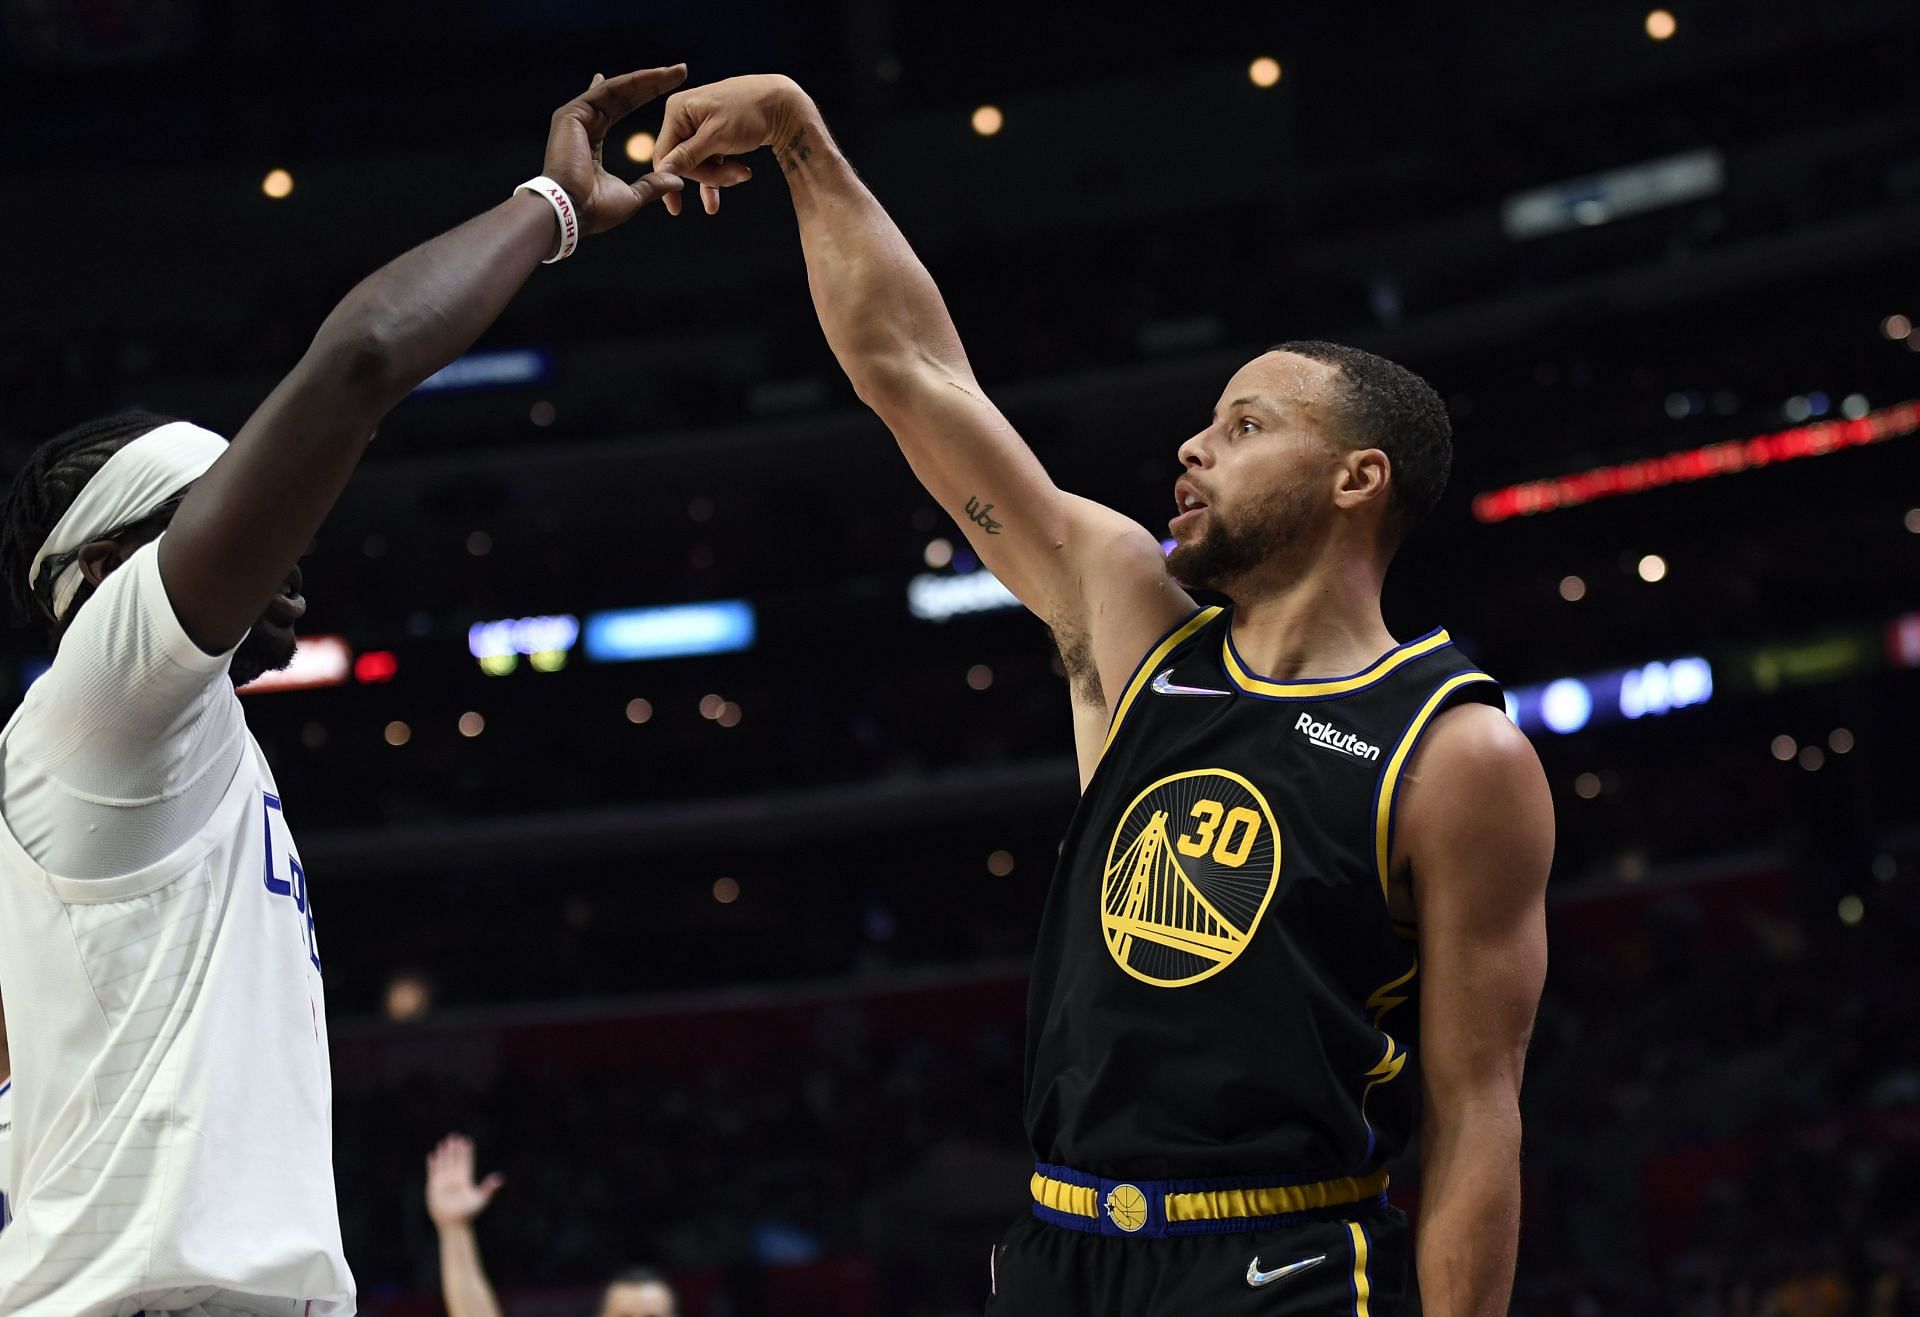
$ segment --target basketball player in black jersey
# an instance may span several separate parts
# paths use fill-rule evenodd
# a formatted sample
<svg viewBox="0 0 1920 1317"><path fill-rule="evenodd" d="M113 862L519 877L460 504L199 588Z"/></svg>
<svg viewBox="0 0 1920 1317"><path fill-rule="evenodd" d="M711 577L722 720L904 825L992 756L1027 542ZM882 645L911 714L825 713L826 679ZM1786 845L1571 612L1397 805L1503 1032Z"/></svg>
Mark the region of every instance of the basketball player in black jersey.
<svg viewBox="0 0 1920 1317"><path fill-rule="evenodd" d="M1450 460L1449 422L1431 387L1394 363L1336 344L1296 342L1258 356L1233 375L1201 430L1179 446L1172 572L1232 602L1198 609L1164 562L1157 537L1120 513L1060 491L979 387L933 281L838 151L811 101L790 79L757 76L681 92L669 100L655 168L709 184L737 181L735 155L769 144L792 192L817 311L838 360L986 564L1055 632L1075 674L1083 792L1050 894L1034 965L1027 1061L1027 1120L1034 1147L1033 1210L995 1251L993 1313L1040 1317L1409 1312L1410 1253L1427 1317L1505 1313L1519 1224L1520 1072L1546 964L1543 895L1554 835L1549 795L1533 749L1499 709L1499 689L1438 631L1398 644L1380 614L1381 580L1403 538L1439 498ZM1418 1126L1422 1172L1418 1238L1385 1202L1386 1167Z"/></svg>

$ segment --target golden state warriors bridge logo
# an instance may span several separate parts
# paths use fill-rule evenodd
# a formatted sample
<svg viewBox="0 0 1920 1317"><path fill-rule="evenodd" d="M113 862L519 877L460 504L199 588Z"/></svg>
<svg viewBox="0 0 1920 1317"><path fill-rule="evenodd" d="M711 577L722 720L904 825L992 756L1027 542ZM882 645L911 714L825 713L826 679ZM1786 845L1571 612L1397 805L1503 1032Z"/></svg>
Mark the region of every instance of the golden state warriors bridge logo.
<svg viewBox="0 0 1920 1317"><path fill-rule="evenodd" d="M1101 915L1106 945L1118 965L1133 977L1164 988L1184 986L1214 976L1238 958L1254 934L1276 889L1281 865L1281 839L1271 808L1257 789L1243 777L1223 769L1205 769L1174 774L1157 781L1133 800L1114 833L1105 865Z"/></svg>

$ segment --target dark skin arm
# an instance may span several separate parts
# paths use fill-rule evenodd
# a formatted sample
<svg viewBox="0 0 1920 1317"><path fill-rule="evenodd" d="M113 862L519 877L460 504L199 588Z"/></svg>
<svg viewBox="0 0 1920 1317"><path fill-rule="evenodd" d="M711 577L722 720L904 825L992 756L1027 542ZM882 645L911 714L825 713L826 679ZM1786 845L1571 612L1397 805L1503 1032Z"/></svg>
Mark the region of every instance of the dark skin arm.
<svg viewBox="0 0 1920 1317"><path fill-rule="evenodd" d="M1545 887L1554 844L1553 802L1538 759L1526 738L1499 710L1471 704L1440 714L1411 763L1403 790L1396 874L1409 877L1418 921L1421 989L1422 1193L1415 1248L1422 1303L1430 1317L1497 1317L1507 1311L1517 1249L1521 1204L1519 1099L1525 1055L1546 971Z"/></svg>
<svg viewBox="0 0 1920 1317"><path fill-rule="evenodd" d="M420 382L464 352L498 316L535 268L558 247L555 212L544 199L522 191L487 212L398 258L356 286L325 320L304 357L244 424L220 459L195 483L159 545L159 570L180 623L196 644L210 654L229 650L248 632L290 573L340 494L382 417ZM601 161L603 139L619 119L685 80L684 65L595 79L587 91L554 112L543 170L573 198L584 234L618 226L650 201L681 186L674 177L651 173L631 185L608 174Z"/></svg>

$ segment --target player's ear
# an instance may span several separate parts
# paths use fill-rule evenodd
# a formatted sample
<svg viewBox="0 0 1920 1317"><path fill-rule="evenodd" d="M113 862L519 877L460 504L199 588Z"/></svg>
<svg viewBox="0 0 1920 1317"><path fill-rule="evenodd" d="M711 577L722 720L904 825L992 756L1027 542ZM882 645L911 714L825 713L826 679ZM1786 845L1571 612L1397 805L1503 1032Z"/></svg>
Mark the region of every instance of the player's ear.
<svg viewBox="0 0 1920 1317"><path fill-rule="evenodd" d="M1385 499L1391 478L1391 462L1387 454L1378 447L1354 450L1344 456L1336 472L1335 503L1338 508L1351 509Z"/></svg>
<svg viewBox="0 0 1920 1317"><path fill-rule="evenodd" d="M91 541L79 550L77 557L84 579L90 584L96 587L125 560L131 550L117 541L109 539Z"/></svg>

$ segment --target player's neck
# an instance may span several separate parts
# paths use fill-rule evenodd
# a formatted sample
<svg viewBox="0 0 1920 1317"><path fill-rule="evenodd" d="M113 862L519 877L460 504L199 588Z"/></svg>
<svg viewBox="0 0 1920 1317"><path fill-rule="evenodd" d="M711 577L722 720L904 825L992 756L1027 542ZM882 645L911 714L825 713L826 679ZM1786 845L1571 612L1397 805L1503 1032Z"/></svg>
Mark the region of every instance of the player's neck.
<svg viewBox="0 0 1920 1317"><path fill-rule="evenodd" d="M1344 561L1324 562L1271 588L1237 588L1230 592L1235 603L1231 637L1240 658L1261 676L1281 681L1336 676L1364 669L1397 643L1385 625L1380 605L1381 575L1371 562L1348 556Z"/></svg>

